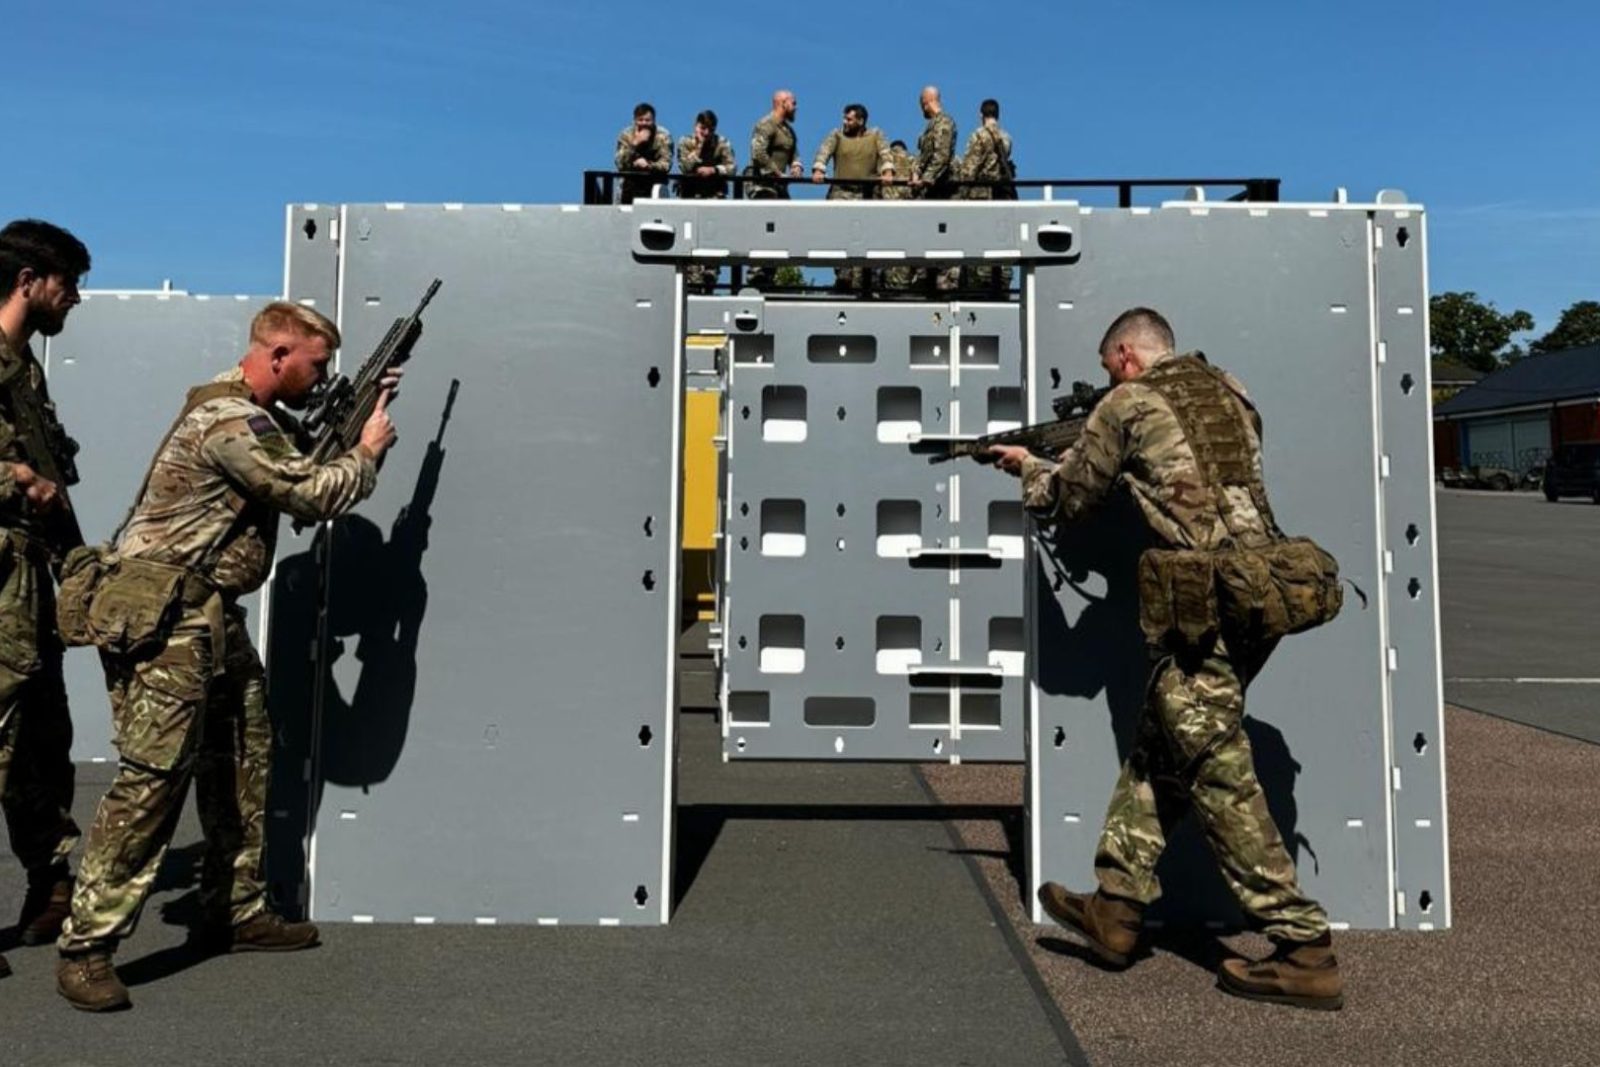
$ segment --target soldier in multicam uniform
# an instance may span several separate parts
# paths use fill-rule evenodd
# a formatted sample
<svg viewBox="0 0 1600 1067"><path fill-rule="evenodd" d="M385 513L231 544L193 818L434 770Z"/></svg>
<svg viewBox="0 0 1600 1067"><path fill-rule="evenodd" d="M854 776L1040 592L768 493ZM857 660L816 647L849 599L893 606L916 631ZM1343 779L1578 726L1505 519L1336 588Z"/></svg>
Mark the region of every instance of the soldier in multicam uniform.
<svg viewBox="0 0 1600 1067"><path fill-rule="evenodd" d="M1095 955L1113 967L1128 966L1138 942L1144 909L1161 894L1154 871L1172 827L1192 807L1241 909L1274 941L1274 952L1264 960L1225 959L1217 977L1223 990L1249 998L1323 1009L1342 1007L1343 988L1325 912L1299 888L1295 866L1268 809L1242 725L1246 685L1259 673L1272 649L1218 639L1209 650L1176 655L1158 649L1142 721L1109 805L1095 860L1099 889L1091 895L1073 893L1052 882L1040 887L1039 900L1050 917L1082 935ZM1264 506L1259 419L1236 380L1213 370L1196 354L1173 356L1173 331L1158 312L1136 307L1113 321L1100 346L1101 362L1117 385L1091 413L1081 439L1054 465L1018 447L995 446L998 466L1022 477L1024 505L1043 521L1076 521L1122 481L1160 540L1172 548L1212 550L1231 544L1250 549L1268 543L1276 530ZM1205 448L1196 448L1184 426L1204 427ZM1235 471L1229 480L1213 478L1218 470Z"/></svg>
<svg viewBox="0 0 1600 1067"><path fill-rule="evenodd" d="M993 185L969 185L964 188L963 197L969 200L1013 199L1015 195L997 197L997 193L1005 194L1007 181L1013 178L1011 137L999 125L999 105L995 99L985 99L980 106L980 127L970 135L962 158L961 177L967 181L997 183ZM972 267L964 269L964 288L1009 291L1013 275L1012 268L1008 265Z"/></svg>
<svg viewBox="0 0 1600 1067"><path fill-rule="evenodd" d="M746 175L761 177L800 177L801 166L797 158L797 141L792 124L797 111L796 98L790 90L780 89L773 94L771 112L761 118L752 130L750 163L746 167ZM746 196L751 199L788 199L790 194L786 183L751 183L746 186ZM752 266L747 273L747 285L761 290L772 284L774 273L773 268Z"/></svg>
<svg viewBox="0 0 1600 1067"><path fill-rule="evenodd" d="M915 164L905 142L897 139L890 143L891 162L896 178L890 182L885 182L881 191L882 198L888 200L908 200L914 197L915 189L910 180ZM895 266L882 270L882 288L889 290L905 290L911 287L914 274L913 268L906 266Z"/></svg>
<svg viewBox="0 0 1600 1067"><path fill-rule="evenodd" d="M696 115L694 133L679 140L677 150L679 171L683 176L679 182L679 196L692 199L720 199L726 196L726 179L734 173L735 159L729 140L716 135L718 120L714 111L707 109ZM690 264L685 269L686 283L692 291L709 292L716 281L719 268L702 264Z"/></svg>
<svg viewBox="0 0 1600 1067"><path fill-rule="evenodd" d="M958 178L954 153L958 132L955 122L943 109L939 89L929 84L921 92L918 103L927 122L918 140L918 155L913 174L913 183L920 198L935 200L953 199L958 188L954 183ZM913 287L953 291L959 282L959 268L947 268L934 275L927 269L918 269L913 276Z"/></svg>
<svg viewBox="0 0 1600 1067"><path fill-rule="evenodd" d="M56 629L51 561L60 552L49 519L62 506L57 486L39 474L19 437L14 412L0 402L0 649L0 796L13 850L27 872L28 886L17 928L23 944L44 944L55 938L67 913L73 883L68 859L81 834L70 813L74 789L74 768L70 754L72 727L62 673L63 649ZM34 335L56 336L79 301L78 280L90 267L90 255L80 240L61 228L36 220L17 220L0 231L0 273L6 292L0 299L0 375L25 374L47 418L53 416L43 371L28 345ZM0 955L0 976L9 971Z"/></svg>
<svg viewBox="0 0 1600 1067"><path fill-rule="evenodd" d="M878 198L880 183L894 180L895 172L887 139L880 129L867 126L868 112L863 104L850 104L844 109L842 125L829 133L816 154L812 167L812 181L819 183L826 179L828 163L832 160L835 180L860 184L834 184L829 187L828 200L857 200ZM848 267L835 270L835 289L861 290L867 277L867 269L863 267Z"/></svg>
<svg viewBox="0 0 1600 1067"><path fill-rule="evenodd" d="M147 482L115 549L123 557L186 570L182 615L158 650L136 658L103 654L121 765L90 829L69 917L59 940L58 990L76 1007L94 1012L128 1007L128 994L110 964L117 943L132 934L173 832L192 777L207 844L201 882L202 903L215 947L233 951L284 951L312 947L319 939L313 923L290 923L268 909L263 873L263 827L271 743L262 665L250 642L238 599L262 585L272 564L280 511L311 523L342 514L373 491L378 460L395 439L383 396L353 449L323 465L314 464L294 443L299 428L274 405L304 406L340 340L337 328L320 314L296 304L275 301L252 322L249 347L238 367L192 391L174 428L158 448Z"/></svg>
<svg viewBox="0 0 1600 1067"><path fill-rule="evenodd" d="M621 184L619 203L630 204L636 199L649 197L653 185L662 182L671 169L673 146L669 131L656 125L654 106L644 101L634 108L634 122L619 133L615 147L614 163L616 171L637 173L642 177L625 177Z"/></svg>

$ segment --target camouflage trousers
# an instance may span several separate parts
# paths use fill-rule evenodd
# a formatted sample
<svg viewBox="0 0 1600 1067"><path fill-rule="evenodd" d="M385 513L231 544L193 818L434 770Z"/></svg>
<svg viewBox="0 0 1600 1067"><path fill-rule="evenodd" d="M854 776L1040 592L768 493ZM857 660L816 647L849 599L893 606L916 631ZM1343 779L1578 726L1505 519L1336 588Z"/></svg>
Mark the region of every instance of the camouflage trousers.
<svg viewBox="0 0 1600 1067"><path fill-rule="evenodd" d="M691 262L683 268L686 293L708 294L712 292L717 282L721 266ZM699 195L689 192L680 192L681 196L686 199L711 199L720 200L724 198L720 193L715 195Z"/></svg>
<svg viewBox="0 0 1600 1067"><path fill-rule="evenodd" d="M964 291L985 291L997 295L1009 292L1014 276L1013 268L1009 265L963 266L960 277L960 288ZM990 188L966 188L961 199L989 201L993 199Z"/></svg>
<svg viewBox="0 0 1600 1067"><path fill-rule="evenodd" d="M834 270L834 282L832 288L839 292L861 292L865 290L871 273L868 267L839 267ZM827 196L827 200L838 200L861 201L875 198L863 189L835 185L830 187Z"/></svg>
<svg viewBox="0 0 1600 1067"><path fill-rule="evenodd" d="M242 610L225 608L223 668L215 672L212 632L198 612L186 615L159 654L137 661L104 655L117 746L121 757L117 776L98 807L81 862L71 913L58 944L64 953L111 947L133 933L177 824L191 779L196 782L198 810L206 841L200 888L202 910L208 922L238 924L266 910L263 858L264 820L271 745L263 669L246 632Z"/></svg>
<svg viewBox="0 0 1600 1067"><path fill-rule="evenodd" d="M758 266L751 264L745 272L743 286L761 291L766 291L772 288L775 283L776 268L771 266ZM751 184L746 187L745 196L751 200L779 199L786 200L791 199L787 185L763 185Z"/></svg>
<svg viewBox="0 0 1600 1067"><path fill-rule="evenodd" d="M62 649L55 631L54 591L45 551L17 535L0 531L0 804L6 820L11 848L30 875L39 875L67 861L81 834L70 813L76 774L70 755L73 733L62 672Z"/></svg>
<svg viewBox="0 0 1600 1067"><path fill-rule="evenodd" d="M1245 686L1265 662L1265 653L1237 663L1220 641L1212 655L1183 666L1168 656L1156 665L1136 738L1111 799L1095 859L1097 878L1104 893L1147 904L1161 896L1155 869L1168 835L1188 810L1193 810L1227 883L1246 915L1269 936L1288 941L1310 941L1328 930L1325 911L1300 891L1294 865L1266 803L1243 724Z"/></svg>

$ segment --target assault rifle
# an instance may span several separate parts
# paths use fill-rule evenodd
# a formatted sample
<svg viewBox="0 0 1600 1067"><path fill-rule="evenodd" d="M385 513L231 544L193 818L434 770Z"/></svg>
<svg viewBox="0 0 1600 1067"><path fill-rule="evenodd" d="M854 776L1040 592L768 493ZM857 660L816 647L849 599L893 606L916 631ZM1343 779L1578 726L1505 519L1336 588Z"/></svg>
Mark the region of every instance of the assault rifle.
<svg viewBox="0 0 1600 1067"><path fill-rule="evenodd" d="M435 278L410 316L396 319L378 346L362 365L353 379L338 375L324 388L312 411L304 421L303 428L310 441L307 454L318 463L325 463L355 447L359 440L362 428L375 409L382 391L381 383L389 371L407 362L421 331L421 315L443 282Z"/></svg>
<svg viewBox="0 0 1600 1067"><path fill-rule="evenodd" d="M50 545L60 559L71 549L85 545L85 541L78 518L67 491L69 487L78 483L79 475L74 458L79 449L78 443L65 433L59 422L46 413L44 399L31 384L27 363L21 359L0 376L0 394L13 421L28 464L42 477L54 483L57 489L58 507L42 519L50 531Z"/></svg>
<svg viewBox="0 0 1600 1067"><path fill-rule="evenodd" d="M989 449L995 445L1021 446L1044 458L1055 459L1073 445L1081 435L1089 414L1109 391L1110 387L1097 388L1086 382L1073 382L1071 392L1052 398L1051 404L1056 420L985 435L973 439L949 442L945 451L932 456L929 462L940 462L969 455L981 463L990 464L996 459Z"/></svg>

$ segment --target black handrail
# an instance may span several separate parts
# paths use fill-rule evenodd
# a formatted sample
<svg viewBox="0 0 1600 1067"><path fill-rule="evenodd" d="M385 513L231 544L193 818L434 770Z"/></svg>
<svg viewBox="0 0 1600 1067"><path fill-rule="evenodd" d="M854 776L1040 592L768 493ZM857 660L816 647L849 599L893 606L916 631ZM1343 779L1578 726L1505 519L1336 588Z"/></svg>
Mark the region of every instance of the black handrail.
<svg viewBox="0 0 1600 1067"><path fill-rule="evenodd" d="M970 188L1014 188L1018 190L1052 188L1083 189L1116 189L1118 196L1118 206L1124 208L1134 206L1134 189L1202 187L1236 190L1227 199L1231 201L1278 202L1280 195L1281 178L1244 177L1240 178L1125 178L1103 179L1018 179L1013 181L955 180L939 183L940 192ZM874 180L828 179L818 182L808 177L757 176L740 174L719 178L691 177L702 189L720 182L730 189L732 199L745 199L747 186L782 187L787 197L789 186L826 187L837 185L854 189L880 189L886 185L906 186L914 184L907 179L896 179L891 183ZM685 176L597 170L583 171L583 204L604 205L617 202L618 182L623 179L663 186L671 196Z"/></svg>

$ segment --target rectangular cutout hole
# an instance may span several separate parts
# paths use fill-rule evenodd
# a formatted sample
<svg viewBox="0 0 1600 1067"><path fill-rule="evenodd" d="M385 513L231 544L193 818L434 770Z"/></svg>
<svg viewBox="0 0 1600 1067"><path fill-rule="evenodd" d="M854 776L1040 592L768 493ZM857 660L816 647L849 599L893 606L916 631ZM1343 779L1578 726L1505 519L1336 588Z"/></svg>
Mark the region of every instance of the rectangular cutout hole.
<svg viewBox="0 0 1600 1067"><path fill-rule="evenodd" d="M862 364L876 362L876 337L861 335L811 335L807 342L807 357L811 363Z"/></svg>
<svg viewBox="0 0 1600 1067"><path fill-rule="evenodd" d="M786 557L798 557L805 555L806 543L805 525L806 521L804 501L796 499L768 499L761 502L760 517L760 551L763 556Z"/></svg>
<svg viewBox="0 0 1600 1067"><path fill-rule="evenodd" d="M986 433L994 433L1017 428L1023 425L1023 413L1022 390L1017 387L992 387L988 390L987 399L988 404Z"/></svg>
<svg viewBox="0 0 1600 1067"><path fill-rule="evenodd" d="M913 500L881 500L877 507L877 527L876 552L879 557L903 557L922 546L921 519L921 502Z"/></svg>
<svg viewBox="0 0 1600 1067"><path fill-rule="evenodd" d="M1006 559L1019 559L1023 557L1025 530L1024 511L1020 501L1013 500L991 501L988 507L988 530L987 547L1000 553Z"/></svg>
<svg viewBox="0 0 1600 1067"><path fill-rule="evenodd" d="M807 400L805 387L790 385L770 385L762 388L762 440L791 443L804 441L807 436L806 412Z"/></svg>
<svg viewBox="0 0 1600 1067"><path fill-rule="evenodd" d="M948 333L934 335L915 335L909 338L909 365L913 367L948 367L950 363L950 341Z"/></svg>
<svg viewBox="0 0 1600 1067"><path fill-rule="evenodd" d="M941 693L911 693L909 699L909 725L913 728L923 728L948 729L950 722L950 711L948 695Z"/></svg>
<svg viewBox="0 0 1600 1067"><path fill-rule="evenodd" d="M740 336L732 339L733 358L736 365L771 365L774 361L775 341L771 334Z"/></svg>
<svg viewBox="0 0 1600 1067"><path fill-rule="evenodd" d="M729 693L728 706L729 725L736 727L750 727L769 726L771 721L770 702L770 693L765 691L734 691Z"/></svg>
<svg viewBox="0 0 1600 1067"><path fill-rule="evenodd" d="M1006 676L1022 677L1025 665L1025 641L1023 619L1019 617L990 617L988 629L988 664L1002 668Z"/></svg>
<svg viewBox="0 0 1600 1067"><path fill-rule="evenodd" d="M921 413L922 403L921 390L915 387L883 386L877 391L877 440L881 443L905 443L922 432Z"/></svg>
<svg viewBox="0 0 1600 1067"><path fill-rule="evenodd" d="M962 366L980 367L998 367L1000 360L999 338L995 336L976 335L963 335L960 340L960 361Z"/></svg>
<svg viewBox="0 0 1600 1067"><path fill-rule="evenodd" d="M1001 728L1002 714L1000 694L978 694L962 692L959 699L959 721L963 730L997 730Z"/></svg>
<svg viewBox="0 0 1600 1067"><path fill-rule="evenodd" d="M876 623L876 671L880 674L903 674L921 663L921 618L914 616L886 616L878 616Z"/></svg>
<svg viewBox="0 0 1600 1067"><path fill-rule="evenodd" d="M762 673L785 674L801 674L805 666L805 621L802 615L765 615L759 619L759 669Z"/></svg>
<svg viewBox="0 0 1600 1067"><path fill-rule="evenodd" d="M822 728L870 728L875 722L875 702L872 698L854 697L809 697L805 700L803 714L805 725Z"/></svg>

